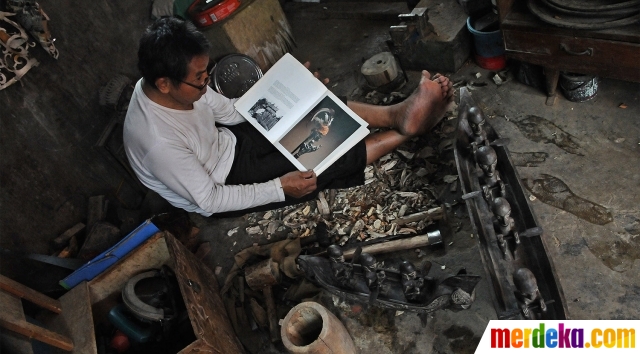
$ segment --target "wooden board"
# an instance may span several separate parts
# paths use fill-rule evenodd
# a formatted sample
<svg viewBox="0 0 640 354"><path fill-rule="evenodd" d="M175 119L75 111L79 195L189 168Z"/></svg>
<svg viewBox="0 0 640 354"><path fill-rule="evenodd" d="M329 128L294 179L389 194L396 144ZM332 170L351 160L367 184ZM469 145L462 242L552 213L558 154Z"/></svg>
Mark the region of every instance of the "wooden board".
<svg viewBox="0 0 640 354"><path fill-rule="evenodd" d="M116 289L122 289L127 281L134 275L146 270L154 268L159 268L169 260L169 254L165 242L156 242L163 237L163 233L158 233L145 242L129 254L123 259L113 265L101 274L89 282L89 287L91 295L92 303L97 303L108 297L115 292L120 292Z"/></svg>
<svg viewBox="0 0 640 354"><path fill-rule="evenodd" d="M34 354L31 342L28 338L13 332L0 328L0 350L4 350L8 353L23 354Z"/></svg>
<svg viewBox="0 0 640 354"><path fill-rule="evenodd" d="M27 322L22 308L22 304L20 298L0 290L0 302L2 310L0 313L0 326L29 338L35 339L53 346L59 348L69 351L73 349L73 342L69 338Z"/></svg>
<svg viewBox="0 0 640 354"><path fill-rule="evenodd" d="M200 347L194 344L184 349L179 353L189 353L194 352L195 348L204 348L214 353L222 353L229 354L244 353L243 348L236 336L228 317L220 294L216 278L212 271L196 259L194 255L190 252L172 236L167 233L165 237L171 256L176 264L174 269L188 311L195 334L199 342L206 346Z"/></svg>
<svg viewBox="0 0 640 354"><path fill-rule="evenodd" d="M63 311L60 315L48 314L44 315L39 319L45 327L73 339L74 347L71 354L79 354L96 353L97 349L93 316L91 308L91 301L87 282L82 282L65 294L59 299L62 305ZM56 350L52 350L52 354L61 353L67 353L66 351Z"/></svg>
<svg viewBox="0 0 640 354"><path fill-rule="evenodd" d="M91 298L92 308L96 322L100 322L105 319L109 310L116 305L120 298L122 290L129 279L133 276L143 271L150 269L159 269L162 265L167 264L171 266L171 261L166 244L163 240L164 233L157 233L121 260L113 265L101 274L89 282L89 289Z"/></svg>

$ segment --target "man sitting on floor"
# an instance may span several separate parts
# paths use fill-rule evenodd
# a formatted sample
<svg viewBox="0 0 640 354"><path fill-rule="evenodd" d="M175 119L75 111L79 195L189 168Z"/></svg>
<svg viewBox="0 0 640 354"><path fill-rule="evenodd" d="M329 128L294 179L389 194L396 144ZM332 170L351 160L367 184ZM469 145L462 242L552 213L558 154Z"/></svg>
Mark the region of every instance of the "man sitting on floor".
<svg viewBox="0 0 640 354"><path fill-rule="evenodd" d="M176 207L207 216L214 214L222 216L276 208L313 199L319 191L330 188L345 188L363 184L365 167L396 148L412 137L427 132L442 119L453 92L449 79L438 74L431 78L429 73L424 70L418 87L412 95L403 102L389 106L378 106L350 101L346 105L374 128L388 127L393 129L371 134L345 154L318 177L312 171L300 172L261 134L234 109L234 99L227 99L209 87L210 78L207 71L210 45L205 37L190 23L174 18L162 18L149 27L141 39L138 54L138 66L143 76L136 84L124 123L124 146L131 166L142 183Z"/></svg>

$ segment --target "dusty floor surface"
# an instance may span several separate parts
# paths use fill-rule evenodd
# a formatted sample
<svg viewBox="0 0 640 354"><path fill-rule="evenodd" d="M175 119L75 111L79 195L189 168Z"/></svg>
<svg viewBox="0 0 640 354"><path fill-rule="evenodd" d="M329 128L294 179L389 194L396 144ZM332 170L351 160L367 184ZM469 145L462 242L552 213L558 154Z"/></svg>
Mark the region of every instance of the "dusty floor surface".
<svg viewBox="0 0 640 354"><path fill-rule="evenodd" d="M554 262L572 319L640 319L640 164L640 84L602 79L596 98L584 103L569 102L560 94L554 106L546 106L544 92L514 80L513 69L506 83L500 86L493 84L489 71L479 68L471 60L456 73L445 73L454 82L473 81L487 83L472 91L473 97L489 118L489 122L502 136L511 139L509 147L538 219L544 229L550 256ZM325 303L346 325L361 353L473 353L488 321L496 317L478 248L463 204L453 202L451 222L456 232L446 243L446 251L425 249L425 257L418 259L413 251L398 255L420 264L427 260L433 263L431 276L452 275L461 267L484 278L477 287L476 301L469 310L459 312L439 311L430 316L425 328L415 314L390 312L373 308L363 310L332 297L323 297ZM368 91L358 71L362 62L374 54L387 50L388 29L395 21L340 19L317 20L288 16L298 43L292 54L301 61L312 60L312 67L331 79L330 90L339 95L345 95L354 100L365 101ZM212 268L221 267L223 276L231 266L230 255L254 243L264 244L272 241L261 235L248 235L244 229L264 214L236 218L212 220L193 215L193 220L201 229L200 238L212 242L214 250L206 260ZM456 122L448 119L417 143L435 147L440 158L434 178L455 172L450 151L444 143ZM452 203L444 189L450 188L442 180L434 179L430 182L439 194L435 196L438 201ZM418 72L406 71L409 81L401 91L408 94L417 84ZM239 231L230 237L226 232L237 227ZM262 350L280 353L281 347Z"/></svg>
<svg viewBox="0 0 640 354"><path fill-rule="evenodd" d="M545 106L546 95L540 90L520 83L514 78L515 65L511 67L505 83L498 87L491 79L492 73L476 66L471 59L456 73L444 73L459 86L471 81L477 82L471 93L500 135L510 139L509 149L540 223L565 296L570 319L640 319L640 165L640 84L602 79L596 98L584 103L569 102L560 94L554 106ZM444 248L423 248L421 257L413 250L389 256L405 258L419 266L431 262L430 276L440 278L453 275L462 268L483 278L477 286L475 302L470 309L458 312L438 311L430 315L425 327L416 314L367 307L324 295L318 299L342 320L352 337L360 353L394 354L399 353L473 353L488 322L496 317L487 276L481 260L477 238L473 234L465 206L459 199L460 188L444 181L445 177L457 174L450 145L456 122L454 113L450 113L433 131L402 146L403 151L417 153L428 147L431 152L427 158L411 159L394 154L389 158L402 160L408 169L429 167L420 189L430 196L429 205L449 204L451 235L444 240ZM332 79L328 86L335 94L359 101L382 100L386 95L372 95L360 73L361 64L373 55L388 50L389 26L397 24L396 20L321 19L289 13L288 17L298 45L291 53L301 61L311 60L313 69ZM246 228L258 224L265 212L236 218L207 219L191 214L192 221L200 228L200 241L209 241L213 250L204 260L213 269L220 267L218 282L222 284L237 252L254 244L266 244L288 236L286 228L269 239L262 233L248 234ZM255 353L285 353L280 345L271 345L265 332L251 332L250 340ZM417 85L420 72L406 71L408 83L398 91L407 96ZM357 188L348 192L361 193L373 201L376 197L371 190ZM48 272L54 286L60 277ZM317 210L311 207L311 215L317 214Z"/></svg>

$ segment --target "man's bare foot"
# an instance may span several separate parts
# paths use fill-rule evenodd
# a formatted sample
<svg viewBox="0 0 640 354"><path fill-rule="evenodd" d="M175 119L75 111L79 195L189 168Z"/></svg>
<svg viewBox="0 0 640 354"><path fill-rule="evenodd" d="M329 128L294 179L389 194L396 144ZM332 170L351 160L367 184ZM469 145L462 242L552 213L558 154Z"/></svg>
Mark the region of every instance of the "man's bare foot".
<svg viewBox="0 0 640 354"><path fill-rule="evenodd" d="M421 80L417 88L408 99L398 104L399 111L396 117L396 127L399 132L406 136L413 136L422 134L433 128L444 116L447 107L453 96L452 86L449 79L437 73L432 79L428 71L423 71Z"/></svg>
<svg viewBox="0 0 640 354"><path fill-rule="evenodd" d="M453 99L453 86L451 82L447 77L437 73L431 79L439 83L443 91L443 95L450 103Z"/></svg>

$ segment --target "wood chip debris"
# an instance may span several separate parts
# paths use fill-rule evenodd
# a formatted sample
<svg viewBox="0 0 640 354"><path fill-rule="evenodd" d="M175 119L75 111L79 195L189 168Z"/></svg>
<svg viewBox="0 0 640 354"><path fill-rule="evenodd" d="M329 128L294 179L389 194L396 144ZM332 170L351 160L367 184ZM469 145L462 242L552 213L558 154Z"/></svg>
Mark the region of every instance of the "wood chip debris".
<svg viewBox="0 0 640 354"><path fill-rule="evenodd" d="M495 84L499 86L503 84L504 82L504 80L497 74L495 74L492 78Z"/></svg>
<svg viewBox="0 0 640 354"><path fill-rule="evenodd" d="M368 103L376 105L390 105L404 100L407 96L406 94L399 92L392 92L387 94L373 90L366 95L364 99Z"/></svg>
<svg viewBox="0 0 640 354"><path fill-rule="evenodd" d="M447 175L443 177L443 181L448 184L457 181L458 177L457 175Z"/></svg>
<svg viewBox="0 0 640 354"><path fill-rule="evenodd" d="M457 182L459 176L452 174L450 163L439 158L440 154L453 147L453 139L442 134L438 147L427 146L425 142L418 139L407 142L397 150L380 158L377 162L364 168L365 185L346 189L321 191L315 200L266 212L251 213L247 215L248 225L245 230L250 235L263 235L268 239L279 231L290 238L314 236L317 224L322 222L326 224L328 233L333 242L343 245L382 237L405 234L409 235L418 234L444 216L443 207L435 200L438 194L435 183L442 188L452 188L449 184ZM228 231L229 237L238 231L236 228Z"/></svg>

